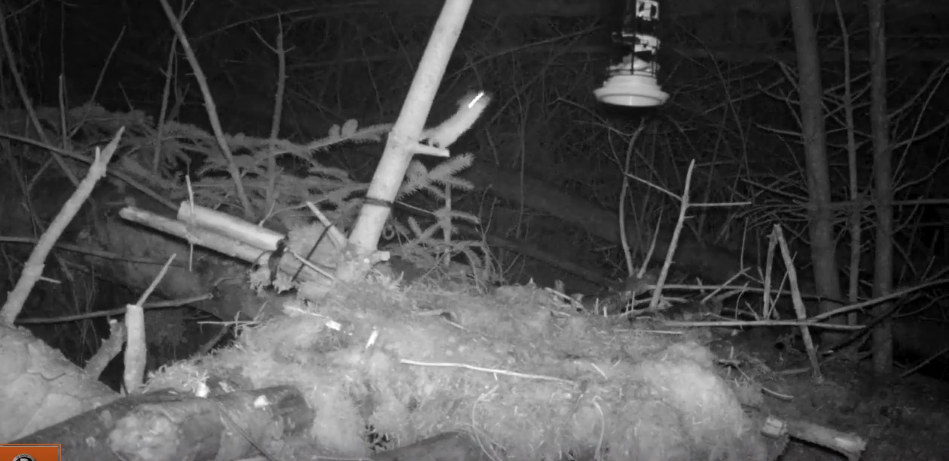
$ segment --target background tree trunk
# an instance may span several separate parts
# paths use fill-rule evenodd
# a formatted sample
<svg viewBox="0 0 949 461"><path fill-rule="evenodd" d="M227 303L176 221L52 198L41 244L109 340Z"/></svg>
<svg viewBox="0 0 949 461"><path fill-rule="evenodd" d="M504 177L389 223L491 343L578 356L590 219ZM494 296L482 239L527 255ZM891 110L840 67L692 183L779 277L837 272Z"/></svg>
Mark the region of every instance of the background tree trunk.
<svg viewBox="0 0 949 461"><path fill-rule="evenodd" d="M805 0L791 0L791 11L798 67L802 139L806 157L806 169L809 200L809 232L814 276L817 293L824 299L842 300L835 252L836 248L833 230L833 213L830 207L831 196L830 183L826 146L822 88L817 40L810 3ZM838 304L823 300L820 305L821 313L833 310ZM841 335L824 332L824 339L835 339ZM835 321L842 322L842 318Z"/></svg>
<svg viewBox="0 0 949 461"><path fill-rule="evenodd" d="M893 201L891 149L889 138L889 124L886 99L887 84L886 79L886 44L883 8L883 0L868 0L870 41L869 45L871 74L871 100L870 113L873 143L875 182L875 206L877 218L873 293L875 297L883 296L891 293L893 289ZM893 361L892 319L886 318L872 331L873 357L873 367L876 372L887 373L892 371ZM883 315L891 309L893 303L882 303L875 310L879 315Z"/></svg>

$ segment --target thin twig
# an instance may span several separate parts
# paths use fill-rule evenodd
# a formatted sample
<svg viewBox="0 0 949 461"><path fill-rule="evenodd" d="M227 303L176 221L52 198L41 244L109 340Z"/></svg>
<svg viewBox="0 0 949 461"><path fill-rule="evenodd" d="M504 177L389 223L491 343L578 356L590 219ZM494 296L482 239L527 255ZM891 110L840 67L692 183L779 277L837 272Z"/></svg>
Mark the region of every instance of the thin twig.
<svg viewBox="0 0 949 461"><path fill-rule="evenodd" d="M862 310L893 299L897 299L923 289L935 286L949 283L949 279L943 278L901 290L893 292L887 295L875 298L859 303L841 307L829 312L823 313L812 318L811 320L817 321L848 313L857 310Z"/></svg>
<svg viewBox="0 0 949 461"><path fill-rule="evenodd" d="M16 324L24 325L27 324L50 324L63 323L96 318L124 315L127 310L126 306L114 309L103 311L87 312L87 313L51 318L22 318L16 320ZM213 299L213 295L209 294L180 299L147 303L142 306L145 309L155 309L178 308L198 302Z"/></svg>
<svg viewBox="0 0 949 461"><path fill-rule="evenodd" d="M245 219L251 220L254 215L254 211L243 185L239 170L228 145L218 116L215 103L213 99L205 76L180 22L176 18L167 0L160 0L163 10L176 33L193 71L202 93L209 119L221 152L227 161L227 169L235 185L238 198L242 206Z"/></svg>
<svg viewBox="0 0 949 461"><path fill-rule="evenodd" d="M278 78L270 136L272 146L268 158L268 180L266 192L266 210L273 210L276 200L276 186L278 174L277 164L274 145L278 136L282 118L286 77L286 52L284 45L283 25L281 17L278 14L278 32L276 40L276 49L274 50L278 59Z"/></svg>
<svg viewBox="0 0 949 461"><path fill-rule="evenodd" d="M929 363L945 354L949 353L949 346L944 348L923 361L904 372L899 375L899 378L903 379L914 373L925 366Z"/></svg>
<svg viewBox="0 0 949 461"><path fill-rule="evenodd" d="M101 69L92 93L88 102L90 103L94 103L97 97L107 70L116 50L124 35L126 29L124 25L112 46ZM68 138L72 138L81 128L85 123L89 115L92 111L92 108L87 106L83 112L82 116L69 133Z"/></svg>
<svg viewBox="0 0 949 461"><path fill-rule="evenodd" d="M790 284L793 305L798 319L803 322L807 317L806 311L800 293L796 270L786 241L784 237L779 224L775 224L772 238L777 240L781 250ZM800 330L813 370L812 378L817 382L821 382L823 379L821 372L816 350L807 325L801 325Z"/></svg>
<svg viewBox="0 0 949 461"><path fill-rule="evenodd" d="M859 325L846 325L842 324L817 322L812 318L798 321L788 320L762 320L740 321L736 320L718 321L666 321L662 324L666 326L683 327L727 327L732 328L739 327L762 326L785 326L807 328L819 328L831 330L848 331L864 330L866 327Z"/></svg>
<svg viewBox="0 0 949 461"><path fill-rule="evenodd" d="M169 50L165 71L165 83L163 88L162 101L158 119L158 124L155 136L152 169L153 174L157 174L162 160L161 150L165 127L172 82L174 79L176 71L175 60L178 41L177 35L173 35Z"/></svg>
<svg viewBox="0 0 949 461"><path fill-rule="evenodd" d="M644 277L649 260L650 261L655 250L662 221L662 217L664 210L660 209L659 212L659 216L656 221L656 226L654 230L650 245L648 249L642 265L637 273L635 274L637 279L640 280Z"/></svg>
<svg viewBox="0 0 949 461"><path fill-rule="evenodd" d="M0 37L2 41L8 64L22 102L37 133L43 144L52 145L45 133L31 102L19 71L18 67L9 37L7 26L7 16L2 3L0 3ZM57 151L51 151L54 160L66 176L74 186L78 187L80 183L74 173L70 170Z"/></svg>
<svg viewBox="0 0 949 461"><path fill-rule="evenodd" d="M623 180L620 193L619 208L619 223L621 243L627 264L627 272L631 277L636 275L635 266L632 260L626 229L626 216L625 211L626 197L629 190L629 177L632 154L635 148L635 144L639 135L645 127L645 119L643 119L637 129L629 140L627 150L626 150ZM641 262L643 270L648 264L648 257Z"/></svg>
<svg viewBox="0 0 949 461"><path fill-rule="evenodd" d="M649 306L649 310L654 311L657 309L661 298L662 287L668 275L686 217L689 206L689 198L691 179L695 163L694 158L690 163L687 174L683 193L680 199L680 213L661 271L651 298Z"/></svg>
<svg viewBox="0 0 949 461"><path fill-rule="evenodd" d="M551 376L530 374L515 372L506 370L481 367L460 363L438 362L423 362L406 359L401 359L399 363L427 367L435 367L462 368L477 371L485 372L498 375L504 375L529 379L549 381L559 382L569 384L577 384L573 381L567 380Z"/></svg>

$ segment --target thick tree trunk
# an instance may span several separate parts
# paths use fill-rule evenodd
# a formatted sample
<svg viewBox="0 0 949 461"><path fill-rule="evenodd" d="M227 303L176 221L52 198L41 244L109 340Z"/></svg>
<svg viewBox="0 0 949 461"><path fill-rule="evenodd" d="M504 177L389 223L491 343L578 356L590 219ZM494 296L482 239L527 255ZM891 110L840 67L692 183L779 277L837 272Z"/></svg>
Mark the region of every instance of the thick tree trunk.
<svg viewBox="0 0 949 461"><path fill-rule="evenodd" d="M871 81L871 104L870 113L874 155L875 187L876 192L875 201L877 220L874 269L874 285L873 292L875 297L883 296L891 293L893 289L893 206L891 150L889 139L889 124L886 100L886 42L883 12L883 0L868 0L869 18ZM892 372L893 352L892 323L889 318L882 321L872 332L874 370L881 373ZM893 303L885 303L878 306L874 311L881 315L891 309Z"/></svg>
<svg viewBox="0 0 949 461"><path fill-rule="evenodd" d="M821 78L817 42L810 2L804 0L790 0L798 64L800 104L803 143L805 151L810 215L809 231L814 277L817 293L824 299L841 300L841 294L832 219L830 182L826 147ZM821 312L826 312L840 306L834 302L822 301L820 307ZM829 334L824 332L824 337L828 339Z"/></svg>

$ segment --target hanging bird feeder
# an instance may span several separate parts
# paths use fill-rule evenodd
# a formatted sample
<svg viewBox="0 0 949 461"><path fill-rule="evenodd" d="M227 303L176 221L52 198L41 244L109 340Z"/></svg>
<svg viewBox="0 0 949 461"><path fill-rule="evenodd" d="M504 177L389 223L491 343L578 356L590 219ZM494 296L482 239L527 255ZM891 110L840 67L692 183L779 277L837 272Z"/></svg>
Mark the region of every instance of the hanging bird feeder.
<svg viewBox="0 0 949 461"><path fill-rule="evenodd" d="M657 77L659 66L656 58L660 40L654 36L659 17L659 0L626 0L623 23L621 31L613 35L614 41L622 47L625 53L619 63L610 65L608 69L609 77L602 87L593 92L598 100L607 104L632 107L649 107L662 105L670 96L662 90L657 81Z"/></svg>

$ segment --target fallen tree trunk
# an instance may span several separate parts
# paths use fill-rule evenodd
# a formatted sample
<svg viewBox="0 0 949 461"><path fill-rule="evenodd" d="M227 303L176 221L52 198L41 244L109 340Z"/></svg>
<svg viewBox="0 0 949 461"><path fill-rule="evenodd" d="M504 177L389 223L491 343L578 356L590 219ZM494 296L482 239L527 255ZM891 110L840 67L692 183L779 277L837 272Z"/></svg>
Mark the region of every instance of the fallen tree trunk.
<svg viewBox="0 0 949 461"><path fill-rule="evenodd" d="M258 440L272 440L306 433L316 416L298 389L292 386L278 386L249 392L236 392L208 398L176 394L170 391L149 393L117 400L12 442L18 444L61 443L63 459L92 460L142 460L159 461L237 459L256 452Z"/></svg>
<svg viewBox="0 0 949 461"><path fill-rule="evenodd" d="M56 254L86 268L96 276L136 290L143 290L157 277L166 259L172 254L178 255L168 271L158 284L155 293L164 299L177 300L199 300L187 304L224 320L239 318L256 318L261 311L272 313L279 309L282 298L260 295L250 288L247 279L249 265L198 246L190 247L188 242L165 235L121 218L117 212L128 204L173 219L176 211L134 189L117 186L116 181L108 181L101 185L59 243ZM55 212L64 199L53 196L44 198L41 206L44 212ZM27 229L9 231L15 235L26 235Z"/></svg>

